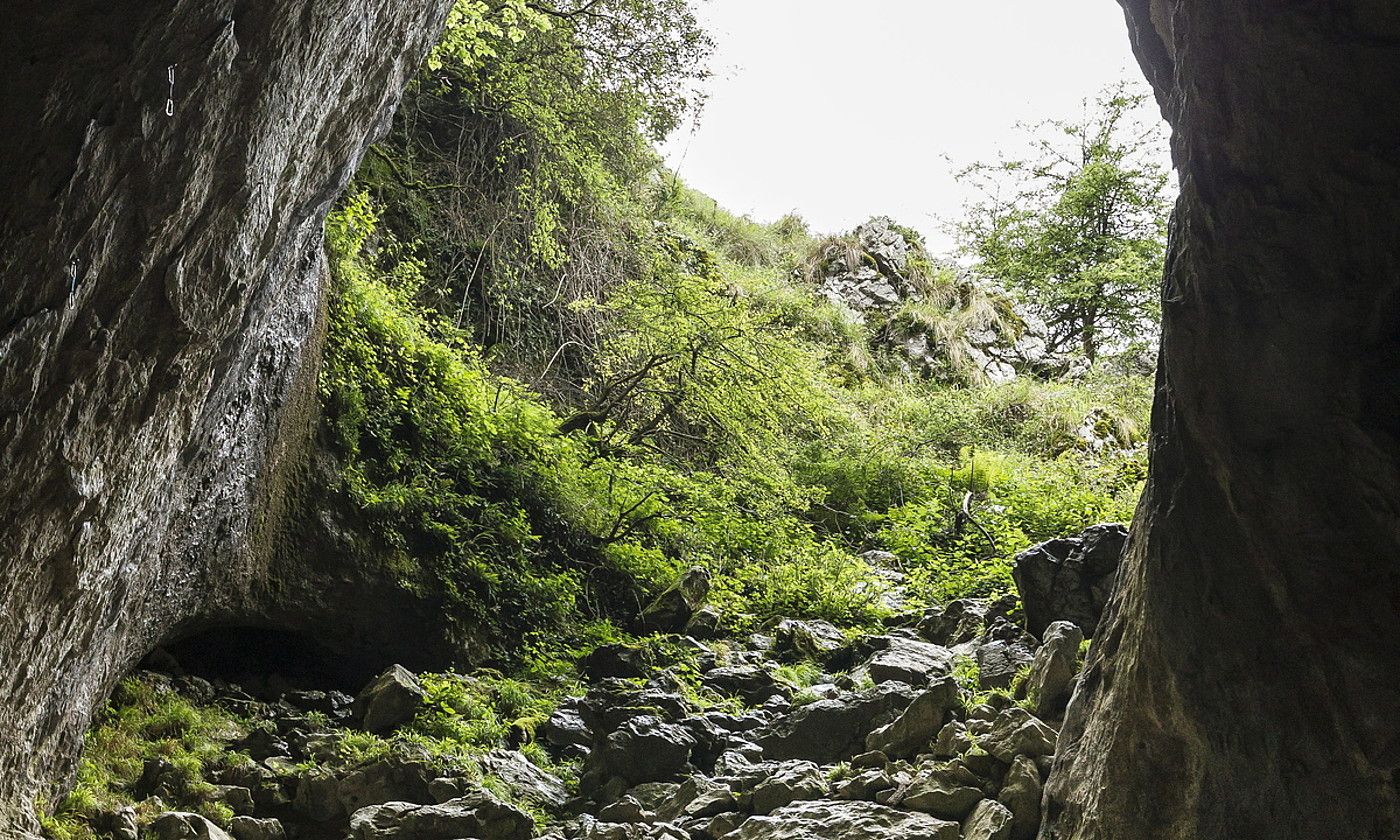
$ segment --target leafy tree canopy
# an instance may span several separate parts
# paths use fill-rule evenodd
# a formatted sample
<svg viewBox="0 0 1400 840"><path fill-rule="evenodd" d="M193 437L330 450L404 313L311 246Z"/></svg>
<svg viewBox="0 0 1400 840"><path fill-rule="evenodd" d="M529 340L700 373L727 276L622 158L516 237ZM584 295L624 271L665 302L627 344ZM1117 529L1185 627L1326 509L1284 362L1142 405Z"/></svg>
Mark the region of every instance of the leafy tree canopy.
<svg viewBox="0 0 1400 840"><path fill-rule="evenodd" d="M1047 321L1054 351L1078 345L1092 363L1104 348L1153 337L1160 317L1158 294L1166 234L1168 172L1159 164L1163 140L1157 124L1136 119L1148 96L1120 83L1085 104L1085 114L1078 120L1052 120L1033 127L1033 154L1028 158L973 164L959 175L979 188L984 198L971 206L958 226L967 252L977 259L983 271L1022 293L1027 303Z"/></svg>

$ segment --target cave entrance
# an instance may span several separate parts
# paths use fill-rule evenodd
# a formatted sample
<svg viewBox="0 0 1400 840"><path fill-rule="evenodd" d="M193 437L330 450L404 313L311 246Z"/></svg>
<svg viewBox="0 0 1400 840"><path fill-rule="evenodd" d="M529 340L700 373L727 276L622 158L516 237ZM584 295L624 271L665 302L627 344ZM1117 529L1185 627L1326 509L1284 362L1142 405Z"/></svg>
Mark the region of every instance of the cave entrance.
<svg viewBox="0 0 1400 840"><path fill-rule="evenodd" d="M348 655L333 650L306 633L261 627L239 626L218 626L194 633L158 648L143 660L141 667L152 670L171 671L235 684L258 699L273 700L289 690L336 690L354 695L391 663L370 657Z"/></svg>

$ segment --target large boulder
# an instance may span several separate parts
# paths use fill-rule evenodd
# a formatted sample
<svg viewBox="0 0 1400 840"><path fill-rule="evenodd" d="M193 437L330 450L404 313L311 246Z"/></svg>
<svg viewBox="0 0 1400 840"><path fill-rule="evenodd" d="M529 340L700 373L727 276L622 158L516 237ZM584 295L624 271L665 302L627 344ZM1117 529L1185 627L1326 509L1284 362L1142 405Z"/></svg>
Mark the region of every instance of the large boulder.
<svg viewBox="0 0 1400 840"><path fill-rule="evenodd" d="M726 836L726 840L835 840L845 837L854 840L960 840L959 824L938 819L926 814L901 810L863 801L834 801L814 800L795 802L766 816L757 816L744 821L738 829Z"/></svg>
<svg viewBox="0 0 1400 840"><path fill-rule="evenodd" d="M570 796L563 782L558 777L541 769L531 762L520 751L496 749L476 760L483 774L492 778L506 789L513 801L523 801L548 813L559 813Z"/></svg>
<svg viewBox="0 0 1400 840"><path fill-rule="evenodd" d="M865 664L872 679L876 684L894 681L913 686L927 685L932 679L950 674L955 654L946 647L899 636L883 636L871 641L880 648Z"/></svg>
<svg viewBox="0 0 1400 840"><path fill-rule="evenodd" d="M945 677L917 696L903 712L893 722L870 733L866 740L868 750L877 750L892 758L908 758L927 748L941 729L947 711L959 702L959 687L952 678Z"/></svg>
<svg viewBox="0 0 1400 840"><path fill-rule="evenodd" d="M1093 635L1115 583L1118 566L1128 534L1124 525L1103 524L1090 527L1075 537L1053 540L1037 545L1018 554L1014 561L1013 576L1023 603L1026 628L1039 638L1053 621L1071 621L1089 636Z"/></svg>
<svg viewBox="0 0 1400 840"><path fill-rule="evenodd" d="M774 628L775 652L786 659L795 661L806 660L824 662L845 645L845 636L835 625L824 621L803 621L792 619L785 619Z"/></svg>
<svg viewBox="0 0 1400 840"><path fill-rule="evenodd" d="M232 840L231 836L204 817L194 813L178 812L166 812L158 817L151 825L151 833L156 840Z"/></svg>
<svg viewBox="0 0 1400 840"><path fill-rule="evenodd" d="M362 690L354 701L353 712L365 730L377 734L385 734L411 721L424 704L426 693L422 685L413 673L399 665L393 665Z"/></svg>
<svg viewBox="0 0 1400 840"><path fill-rule="evenodd" d="M1008 840L1012 832L1013 816L1007 808L994 800L986 799L981 801L963 823L963 840Z"/></svg>
<svg viewBox="0 0 1400 840"><path fill-rule="evenodd" d="M791 688L777 679L771 668L755 664L745 665L741 664L714 668L702 676L702 683L720 694L739 697L751 705L759 705L773 696L789 697L792 692Z"/></svg>
<svg viewBox="0 0 1400 840"><path fill-rule="evenodd" d="M1068 703L1073 686L1081 643L1084 641L1084 634L1076 624L1061 621L1053 623L1045 630L1043 643L1036 652L1025 685L1026 693L1034 705L1033 713L1042 718L1058 716Z"/></svg>
<svg viewBox="0 0 1400 840"><path fill-rule="evenodd" d="M796 708L767 727L755 733L754 741L763 748L765 757L775 759L805 759L825 765L848 759L865 750L865 739L869 733L891 721L908 707L915 695L913 689L902 683L895 682L878 686L860 693L816 701Z"/></svg>
<svg viewBox="0 0 1400 840"><path fill-rule="evenodd" d="M597 647L579 660L579 668L590 681L596 682L611 678L622 679L636 679L646 676L650 666L645 653L641 648L634 645L616 644L608 644Z"/></svg>
<svg viewBox="0 0 1400 840"><path fill-rule="evenodd" d="M334 787L341 811L349 815L364 807L395 801L431 804L434 800L429 784L438 774L429 766L421 762L389 758L370 763L349 773L335 782Z"/></svg>
<svg viewBox="0 0 1400 840"><path fill-rule="evenodd" d="M952 772L937 770L923 773L889 796L888 804L905 809L924 812L947 819L960 820L967 816L986 795L974 778L962 778Z"/></svg>
<svg viewBox="0 0 1400 840"><path fill-rule="evenodd" d="M975 599L958 599L943 605L935 605L926 610L917 625L918 632L925 639L936 644L950 647L974 640L980 636L987 619L987 605Z"/></svg>
<svg viewBox="0 0 1400 840"><path fill-rule="evenodd" d="M1020 707L1014 706L1001 711L992 722L989 730L977 740L977 744L990 754L1003 762L1010 762L1017 756L1025 755L1032 758L1054 755L1057 739L1056 731Z"/></svg>
<svg viewBox="0 0 1400 840"><path fill-rule="evenodd" d="M677 582L665 591L643 610L641 620L643 629L652 632L679 632L686 627L694 613L704 604L710 589L710 575L703 567L693 567L683 574Z"/></svg>
<svg viewBox="0 0 1400 840"><path fill-rule="evenodd" d="M258 818L250 816L235 816L230 823L230 833L235 840L285 840L286 832L282 823L274 818Z"/></svg>
<svg viewBox="0 0 1400 840"><path fill-rule="evenodd" d="M1040 824L1042 785L1038 769L1034 760L1026 756L1016 756L1006 773L997 800L1012 813L1011 840L1033 840Z"/></svg>
<svg viewBox="0 0 1400 840"><path fill-rule="evenodd" d="M530 840L535 825L528 814L498 799L483 789L475 789L464 797L436 805L393 802L366 807L355 812L350 818L350 837L354 840L456 840L469 837L481 840Z"/></svg>
<svg viewBox="0 0 1400 840"><path fill-rule="evenodd" d="M581 748L591 747L594 739L593 732L584 721L579 709L579 701L575 699L563 702L541 726L538 734L543 737L547 744L558 749L577 751Z"/></svg>
<svg viewBox="0 0 1400 840"><path fill-rule="evenodd" d="M757 814L768 814L795 801L819 799L828 791L826 781L819 767L810 761L791 761L780 764L772 775L755 785L751 793L752 811Z"/></svg>
<svg viewBox="0 0 1400 840"><path fill-rule="evenodd" d="M1007 689L1012 685L1021 669L1031 665L1036 654L1028 641L1018 640L1008 641L994 640L978 647L975 656L978 667L979 687L984 690L994 690Z"/></svg>
<svg viewBox="0 0 1400 840"><path fill-rule="evenodd" d="M697 742L685 728L650 715L640 715L625 722L619 729L608 736L602 745L591 754L588 764L590 769L600 769L607 777L620 777L632 784L654 781L667 781L683 775L690 769L690 756Z"/></svg>

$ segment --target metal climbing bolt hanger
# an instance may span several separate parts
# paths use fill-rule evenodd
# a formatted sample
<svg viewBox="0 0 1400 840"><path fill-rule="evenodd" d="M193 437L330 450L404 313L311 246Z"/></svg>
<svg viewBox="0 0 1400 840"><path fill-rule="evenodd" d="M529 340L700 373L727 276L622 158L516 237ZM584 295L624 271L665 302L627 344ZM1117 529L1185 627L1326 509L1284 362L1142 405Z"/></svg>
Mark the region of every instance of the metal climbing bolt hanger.
<svg viewBox="0 0 1400 840"><path fill-rule="evenodd" d="M173 117L174 111L175 73L178 64L170 64L167 69L167 75L169 86L169 91L165 109L165 113L167 117Z"/></svg>

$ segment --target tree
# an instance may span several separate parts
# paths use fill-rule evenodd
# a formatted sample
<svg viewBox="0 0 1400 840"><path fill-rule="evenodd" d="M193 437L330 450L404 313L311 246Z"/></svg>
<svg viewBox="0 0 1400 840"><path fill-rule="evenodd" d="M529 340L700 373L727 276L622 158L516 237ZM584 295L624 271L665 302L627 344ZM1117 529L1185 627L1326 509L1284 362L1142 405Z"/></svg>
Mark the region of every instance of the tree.
<svg viewBox="0 0 1400 840"><path fill-rule="evenodd" d="M1105 347L1153 336L1161 314L1157 294L1165 244L1168 174L1161 164L1161 129L1135 118L1147 96L1119 83L1085 104L1085 115L1077 121L1053 120L1034 126L1033 158L974 164L958 175L981 189L985 199L972 205L960 226L966 250L978 260L982 271L1019 291L1048 324L1050 350L1063 351L1077 344L1091 364Z"/></svg>

